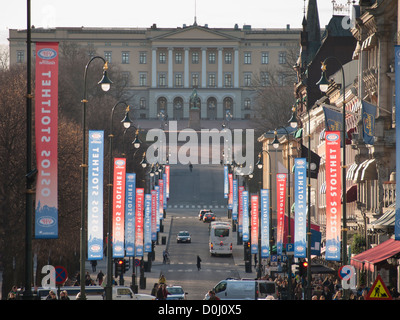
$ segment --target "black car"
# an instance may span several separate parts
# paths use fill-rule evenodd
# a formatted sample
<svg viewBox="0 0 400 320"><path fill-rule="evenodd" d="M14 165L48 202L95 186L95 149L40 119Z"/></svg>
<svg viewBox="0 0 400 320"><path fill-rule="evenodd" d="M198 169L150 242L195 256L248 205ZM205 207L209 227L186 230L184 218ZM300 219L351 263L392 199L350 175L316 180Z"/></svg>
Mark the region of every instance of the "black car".
<svg viewBox="0 0 400 320"><path fill-rule="evenodd" d="M205 213L203 218L203 222L211 222L216 220L216 218L215 214L211 212L206 212L208 213Z"/></svg>

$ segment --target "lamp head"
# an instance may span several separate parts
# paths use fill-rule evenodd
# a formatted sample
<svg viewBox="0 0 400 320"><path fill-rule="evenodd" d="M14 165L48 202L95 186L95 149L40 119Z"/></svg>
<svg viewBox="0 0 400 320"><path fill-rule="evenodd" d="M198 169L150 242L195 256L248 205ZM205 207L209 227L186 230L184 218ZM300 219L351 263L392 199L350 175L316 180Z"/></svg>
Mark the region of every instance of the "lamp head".
<svg viewBox="0 0 400 320"><path fill-rule="evenodd" d="M290 125L292 128L296 128L297 126L296 108L293 105L292 110L292 115L289 121Z"/></svg>
<svg viewBox="0 0 400 320"><path fill-rule="evenodd" d="M275 129L274 133L275 137L274 135L274 139L272 143L272 144L275 149L279 148L280 143L277 136L277 132Z"/></svg>
<svg viewBox="0 0 400 320"><path fill-rule="evenodd" d="M126 109L125 117L124 118L121 122L123 123L124 128L128 129L131 126L132 122L129 117L129 104Z"/></svg>
<svg viewBox="0 0 400 320"><path fill-rule="evenodd" d="M261 157L261 153L260 152L258 156L258 160L256 164L256 166L259 168L257 169L262 169L263 165Z"/></svg>
<svg viewBox="0 0 400 320"><path fill-rule="evenodd" d="M112 83L113 83L109 78L107 72L108 67L108 63L106 61L103 68L103 76L101 80L97 83L101 85L102 90L106 92L109 91L110 88Z"/></svg>
<svg viewBox="0 0 400 320"><path fill-rule="evenodd" d="M326 68L326 66L323 62L321 68L322 71L320 80L315 84L319 86L319 87L322 92L326 92L328 90L329 82L326 76L326 72L325 74Z"/></svg>

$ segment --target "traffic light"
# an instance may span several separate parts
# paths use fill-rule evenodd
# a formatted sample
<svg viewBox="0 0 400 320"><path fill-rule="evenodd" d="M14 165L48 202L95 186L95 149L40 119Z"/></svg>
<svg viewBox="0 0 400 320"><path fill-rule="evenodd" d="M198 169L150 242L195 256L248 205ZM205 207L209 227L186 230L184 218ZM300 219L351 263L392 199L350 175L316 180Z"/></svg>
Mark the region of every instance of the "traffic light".
<svg viewBox="0 0 400 320"><path fill-rule="evenodd" d="M307 273L308 262L306 261L300 261L299 264L299 275L302 276Z"/></svg>
<svg viewBox="0 0 400 320"><path fill-rule="evenodd" d="M115 262L115 277L117 277L123 274L125 270L125 260L123 259L116 259Z"/></svg>
<svg viewBox="0 0 400 320"><path fill-rule="evenodd" d="M124 260L124 268L123 272L125 273L126 272L130 269L130 260Z"/></svg>

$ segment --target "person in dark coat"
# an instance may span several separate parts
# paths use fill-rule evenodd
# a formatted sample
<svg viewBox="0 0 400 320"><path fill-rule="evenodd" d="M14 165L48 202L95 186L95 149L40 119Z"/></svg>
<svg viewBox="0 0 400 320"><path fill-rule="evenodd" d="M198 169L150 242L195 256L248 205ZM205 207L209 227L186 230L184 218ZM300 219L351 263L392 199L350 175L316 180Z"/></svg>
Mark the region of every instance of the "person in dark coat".
<svg viewBox="0 0 400 320"><path fill-rule="evenodd" d="M197 257L197 264L198 272L201 268L201 261L202 261L200 257L198 255Z"/></svg>

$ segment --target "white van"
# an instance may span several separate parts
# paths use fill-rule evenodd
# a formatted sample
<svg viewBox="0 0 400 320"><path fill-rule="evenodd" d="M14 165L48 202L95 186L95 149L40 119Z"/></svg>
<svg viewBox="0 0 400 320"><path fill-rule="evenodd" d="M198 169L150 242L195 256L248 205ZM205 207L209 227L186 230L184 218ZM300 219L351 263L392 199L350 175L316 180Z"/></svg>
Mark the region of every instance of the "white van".
<svg viewBox="0 0 400 320"><path fill-rule="evenodd" d="M213 289L212 289L217 297L221 300L251 300L264 299L268 296L276 297L276 285L273 281L259 280L230 279L220 281ZM205 299L208 300L208 293Z"/></svg>

